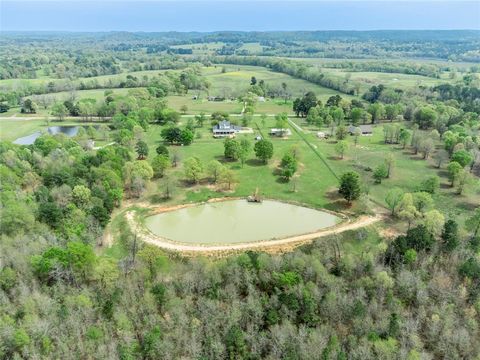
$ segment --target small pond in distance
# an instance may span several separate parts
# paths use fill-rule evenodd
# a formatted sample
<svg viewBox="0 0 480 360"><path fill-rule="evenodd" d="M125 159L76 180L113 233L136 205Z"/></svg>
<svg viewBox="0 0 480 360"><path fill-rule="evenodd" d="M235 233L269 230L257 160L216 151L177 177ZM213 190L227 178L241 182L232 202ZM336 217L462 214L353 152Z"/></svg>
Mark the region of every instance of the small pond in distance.
<svg viewBox="0 0 480 360"><path fill-rule="evenodd" d="M79 126L52 126L47 128L47 132L52 135L55 135L61 133L65 134L67 136L71 137L75 136L78 132ZM38 131L34 133L17 139L12 143L22 145L30 145L34 143L36 139L42 135L42 132ZM98 125L93 125L94 128L98 129ZM82 126L87 130L88 126Z"/></svg>
<svg viewBox="0 0 480 360"><path fill-rule="evenodd" d="M145 225L151 232L161 237L177 242L195 244L224 244L245 243L266 240L277 239L314 232L335 225L342 220L338 217L326 212L276 201L266 200L261 203L250 203L245 200L234 200L208 203L157 214L145 218Z"/></svg>

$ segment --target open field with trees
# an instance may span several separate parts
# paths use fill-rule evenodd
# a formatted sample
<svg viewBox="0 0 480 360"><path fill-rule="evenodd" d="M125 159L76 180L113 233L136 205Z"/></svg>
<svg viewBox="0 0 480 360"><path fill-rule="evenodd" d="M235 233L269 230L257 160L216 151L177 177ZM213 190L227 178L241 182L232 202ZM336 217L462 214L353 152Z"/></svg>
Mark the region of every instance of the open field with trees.
<svg viewBox="0 0 480 360"><path fill-rule="evenodd" d="M10 33L0 43L7 56L0 63L0 320L0 359L40 358L201 359L477 359L480 352L480 83L477 32L428 32L290 33L46 34L36 37ZM301 246L279 246L275 251L213 252L201 256L164 250L142 241L137 225L142 225L152 209L167 209L219 199L248 197L252 200L271 199L342 214L353 222L375 214L380 221L309 241ZM75 134L48 134L49 126L77 127ZM14 140L41 131L30 144L16 145Z"/></svg>

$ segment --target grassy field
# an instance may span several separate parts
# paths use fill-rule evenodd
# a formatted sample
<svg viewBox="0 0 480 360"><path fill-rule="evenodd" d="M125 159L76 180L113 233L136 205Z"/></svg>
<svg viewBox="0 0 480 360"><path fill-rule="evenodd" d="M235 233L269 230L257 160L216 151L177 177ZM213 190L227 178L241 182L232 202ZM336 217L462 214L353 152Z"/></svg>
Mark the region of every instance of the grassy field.
<svg viewBox="0 0 480 360"><path fill-rule="evenodd" d="M368 72L353 72L342 69L326 68L322 68L321 71L326 74L343 80L349 77L349 81L360 84L360 93L363 93L374 85L382 84L385 86L405 90L417 88L421 86L429 87L453 81L448 79L447 75L439 79L418 75L413 75L394 73Z"/></svg>
<svg viewBox="0 0 480 360"><path fill-rule="evenodd" d="M149 76L153 76L165 71L166 70L144 70L146 71L126 72L118 74L96 76L94 77L78 78L71 81L66 79L59 79L42 77L34 79L6 79L0 80L0 87L4 86L8 86L19 87L26 86L30 84L35 85L42 85L46 86L50 82L52 82L60 84L64 84L73 82L73 84L79 84L82 82L88 82L95 81L99 84L103 86L107 84L111 80L124 80L128 74L137 77ZM171 71L176 71L174 70L168 70Z"/></svg>
<svg viewBox="0 0 480 360"><path fill-rule="evenodd" d="M193 145L184 147L170 147L171 152L176 151L183 160L191 156L198 156L204 164L214 159L221 161L228 167L234 170L239 181L233 192L227 192L227 195L236 196L245 196L254 192L257 187L264 196L306 203L320 207L328 206L329 201L323 195L336 185L336 180L326 167L308 147L298 135L294 134L288 139L273 138L274 148L274 157L266 166L255 159L252 151L249 159L242 169L240 162L225 162L223 155L223 140L212 138L210 127L196 130L201 134L201 139L196 139ZM282 156L294 146L298 146L302 155L301 162L309 166L301 165L297 185L297 192L292 192L292 184L282 182L276 174L276 170ZM217 197L226 195L222 192L218 193L210 186L187 186L178 195L177 202L206 200L211 197ZM152 150L151 156L154 156L154 150L161 142L160 127L152 126L146 134L146 140ZM274 118L268 118L264 127L257 121L262 130L265 134L270 127L274 127ZM236 137L240 139L245 138L249 139L253 148L254 138L259 133L255 130L255 134L243 134ZM171 170L183 185L183 172L181 168ZM155 195L156 189L154 185L154 190L148 195Z"/></svg>
<svg viewBox="0 0 480 360"><path fill-rule="evenodd" d="M264 80L267 87L279 88L283 82L288 83L288 90L292 95L292 97L298 97L309 91L313 91L319 99L325 102L330 96L339 94L346 98L353 98L333 90L299 79L292 78L291 76L285 74L273 72L261 67L249 66L225 65L202 68L203 74L210 84L209 92L191 90L187 96L168 96L169 106L178 111L185 104L188 108L188 113L198 113L202 111L207 113L215 111L225 111L235 113L240 113L242 106L239 102L235 101L215 102L210 102L206 99L208 95L214 96L231 97L235 98L245 93L249 87L251 78L255 77L257 81ZM291 100L286 103L281 99L266 99L266 101L257 103L256 111L260 113L273 114L282 112L286 112L292 114ZM192 95L199 95L199 100L192 100ZM222 72L222 68L225 68L225 72Z"/></svg>
<svg viewBox="0 0 480 360"><path fill-rule="evenodd" d="M213 159L217 159L235 171L238 181L233 191L226 194L230 196L245 196L254 192L257 187L264 196L290 201L295 201L334 210L345 210L344 203L337 195L338 180L299 135L295 132L287 139L273 138L274 156L267 166L259 163L251 152L251 158L243 168L238 162L224 162L223 153L223 140L211 138L210 128L206 128L196 130L202 136L190 146L182 147L170 147L170 151L178 152L182 161L191 156L198 156L205 165ZM438 175L441 179L441 190L434 197L435 205L448 215L454 215L462 219L480 203L480 190L477 185L470 185L462 196L455 195L455 190L450 186L444 169L437 170L430 160L422 160L420 155L414 155L408 150L403 150L397 146L383 144L383 131L381 126L376 126L372 137L361 137L358 146L354 148L353 139L349 138L350 148L344 160L340 160L334 150L334 141L317 139L313 132L303 135L323 156L335 173L339 175L352 169L359 172L372 199L384 205L385 195L391 188L397 186L408 192L417 191L421 181L432 175ZM170 171L179 180L180 188L174 202L204 201L212 197L223 197L225 192L218 192L206 182L195 186L186 185L183 181L183 171L181 167ZM284 183L277 174L277 168L282 156L294 146L300 151L300 164L295 183L296 192L293 183ZM363 170L367 167L374 168L382 163L387 152L391 152L397 161L391 177L380 184L374 184L371 171ZM161 142L160 127L152 126L146 134L146 139L151 149L151 156L154 156L154 150ZM264 134L275 124L273 118L269 118L263 128L260 121L256 121ZM146 196L149 199L155 199L159 188L154 184ZM247 138L254 144L255 134L241 135L237 138ZM299 125L303 126L301 119L294 119Z"/></svg>
<svg viewBox="0 0 480 360"><path fill-rule="evenodd" d="M321 152L335 171L340 174L352 169L360 173L371 197L380 203L385 204L385 196L392 187L399 187L408 192L415 192L423 180L430 176L437 175L441 180L441 188L438 194L434 195L435 206L447 214L462 218L466 216L466 212L472 211L480 202L480 189L478 182L467 187L463 195L457 195L455 189L450 187L450 183L444 167L437 169L433 160L423 160L420 154L414 155L410 149L403 150L399 145L384 145L382 125L375 126L373 136L360 137L359 144L355 148L352 137L347 139L350 143L350 147L344 159L340 160L334 150L334 141L318 139L313 132L306 134L306 138ZM382 164L387 153L393 154L396 162L391 178L384 180L380 185L373 182L372 171L363 170L368 167L372 169ZM301 119L294 119L301 126L306 126ZM321 129L325 132L329 132L329 129ZM439 142L437 148L441 147Z"/></svg>
<svg viewBox="0 0 480 360"><path fill-rule="evenodd" d="M242 109L242 104L235 100L219 102L207 101L208 95L238 98L247 91L252 77L256 77L257 81L264 80L269 87L279 88L283 82L288 83L288 90L294 98L300 96L309 91L313 91L323 102L331 96L339 94L346 98L350 97L333 90L299 79L280 73L273 72L261 67L247 66L219 65L215 66L202 68L202 74L210 84L209 92L203 91L191 90L185 95L171 95L167 97L169 106L179 112L184 104L188 107L187 114L197 114L201 112L210 113L216 111L223 111L233 113L240 113ZM256 110L260 113L273 114L283 112L292 113L291 100L285 104L283 99L268 99L264 102L258 102ZM94 89L92 90L79 90L74 92L76 99L93 98L99 102L103 100L105 91L110 89ZM72 93L65 91L48 94L52 101L64 101L71 97ZM108 80L118 77L124 79L126 74L112 75L89 78L90 81L95 79L101 84L106 84ZM158 75L159 71L144 71L133 73L136 77ZM7 112L0 115L2 117L19 114L20 108L12 108ZM111 89L115 94L126 95L130 89L121 88L119 89ZM39 107L38 116L48 116L49 110ZM32 80L12 80L19 82L18 86L26 81L36 82L40 79ZM198 101L191 98L195 95L199 95ZM226 71L222 72L224 66Z"/></svg>

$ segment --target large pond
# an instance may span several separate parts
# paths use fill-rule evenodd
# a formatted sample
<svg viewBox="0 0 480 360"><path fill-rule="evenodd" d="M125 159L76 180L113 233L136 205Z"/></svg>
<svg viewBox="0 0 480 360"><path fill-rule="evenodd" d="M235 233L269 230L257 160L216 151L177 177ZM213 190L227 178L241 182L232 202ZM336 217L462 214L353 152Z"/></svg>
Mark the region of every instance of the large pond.
<svg viewBox="0 0 480 360"><path fill-rule="evenodd" d="M260 204L256 203L250 203L245 200L234 200L202 204L153 215L145 219L145 224L152 233L167 239L178 242L196 244L225 244L242 243L283 238L291 236L314 232L337 224L342 219L329 213L295 205L274 201L264 201Z"/></svg>
<svg viewBox="0 0 480 360"><path fill-rule="evenodd" d="M75 136L78 132L80 126L52 126L47 128L47 132L52 135L60 134L61 133L71 137ZM21 145L30 145L34 143L36 139L42 135L42 132L38 131L34 133L27 136L21 137L15 140L13 143ZM86 129L89 126L82 126ZM95 124L94 128L99 128Z"/></svg>

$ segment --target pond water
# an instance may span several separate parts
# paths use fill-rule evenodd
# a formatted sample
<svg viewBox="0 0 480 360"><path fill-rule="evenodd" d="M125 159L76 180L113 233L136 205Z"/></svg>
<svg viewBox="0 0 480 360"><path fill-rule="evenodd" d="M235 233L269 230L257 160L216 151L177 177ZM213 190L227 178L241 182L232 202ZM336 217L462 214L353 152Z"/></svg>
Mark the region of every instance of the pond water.
<svg viewBox="0 0 480 360"><path fill-rule="evenodd" d="M52 126L47 128L47 132L52 135L60 134L61 133L67 136L72 137L76 135L80 126ZM34 143L36 139L42 135L42 132L38 131L34 133L17 139L13 143L21 145L30 145ZM87 130L88 126L82 126ZM99 127L95 125L96 126L92 126L97 129Z"/></svg>
<svg viewBox="0 0 480 360"><path fill-rule="evenodd" d="M144 223L152 233L170 240L184 243L199 244L225 244L242 243L283 238L291 236L309 233L340 223L340 218L329 213L300 206L274 201L267 200L260 203L250 203L245 200L233 200L213 203L208 203L157 214L146 218Z"/></svg>

